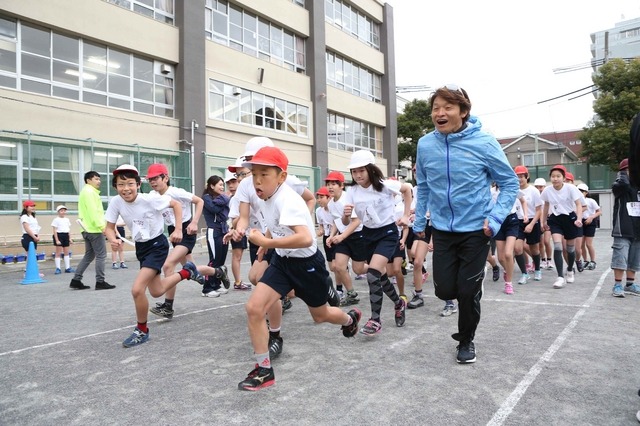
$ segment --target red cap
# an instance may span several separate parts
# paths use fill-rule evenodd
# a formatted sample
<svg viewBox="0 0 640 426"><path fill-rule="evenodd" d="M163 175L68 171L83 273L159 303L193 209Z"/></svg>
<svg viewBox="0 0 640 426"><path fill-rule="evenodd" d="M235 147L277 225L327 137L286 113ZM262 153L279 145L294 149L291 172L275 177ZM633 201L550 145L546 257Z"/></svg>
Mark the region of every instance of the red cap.
<svg viewBox="0 0 640 426"><path fill-rule="evenodd" d="M316 195L330 196L328 189L326 186L322 186L316 193Z"/></svg>
<svg viewBox="0 0 640 426"><path fill-rule="evenodd" d="M514 170L515 174L527 174L529 173L527 167L526 167L522 165L518 165L520 166L516 166Z"/></svg>
<svg viewBox="0 0 640 426"><path fill-rule="evenodd" d="M243 166L251 169L253 165L257 165L274 166L279 168L283 171L286 171L288 166L288 159L282 150L273 146L266 146L259 149L255 154L250 161L244 162Z"/></svg>
<svg viewBox="0 0 640 426"><path fill-rule="evenodd" d="M566 172L565 179L567 180L574 181L574 177L572 173L570 172Z"/></svg>
<svg viewBox="0 0 640 426"><path fill-rule="evenodd" d="M557 170L561 172L563 176L565 176L567 172L565 166L561 165L555 165L555 166L551 168L549 173L550 173L555 170Z"/></svg>
<svg viewBox="0 0 640 426"><path fill-rule="evenodd" d="M324 182L331 181L335 181L343 183L345 182L345 178L343 174L337 171L333 171L328 174L324 180L326 181Z"/></svg>
<svg viewBox="0 0 640 426"><path fill-rule="evenodd" d="M628 158L624 158L619 164L619 171L621 171L627 169L628 169L629 165L628 164Z"/></svg>
<svg viewBox="0 0 640 426"><path fill-rule="evenodd" d="M155 178L156 177L162 175L169 176L169 173L167 168L166 165L159 163L154 163L149 166L147 174L147 179Z"/></svg>
<svg viewBox="0 0 640 426"><path fill-rule="evenodd" d="M23 208L25 208L31 206L35 207L35 202L31 200L27 200L23 202Z"/></svg>

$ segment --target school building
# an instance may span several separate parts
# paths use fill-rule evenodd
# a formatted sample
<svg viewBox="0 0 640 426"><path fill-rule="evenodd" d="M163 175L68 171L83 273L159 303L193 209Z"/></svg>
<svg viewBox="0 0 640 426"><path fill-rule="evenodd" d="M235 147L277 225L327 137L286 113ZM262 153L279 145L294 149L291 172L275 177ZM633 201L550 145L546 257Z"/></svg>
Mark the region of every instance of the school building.
<svg viewBox="0 0 640 426"><path fill-rule="evenodd" d="M3 0L0 4L0 214L1 234L20 234L17 216L25 199L34 199L43 233L47 235L56 204L66 204L73 219L85 171L97 170L104 176L101 191L105 204L113 194L110 171L122 163L133 163L143 174L153 161L168 164L173 184L201 193L208 175L219 174L242 153L246 141L253 136L268 136L288 154L293 172L315 189L328 169L346 171L351 152L364 147L374 152L382 169L390 175L397 168L393 17L393 7L380 0L87 0L72 2L62 0Z"/></svg>

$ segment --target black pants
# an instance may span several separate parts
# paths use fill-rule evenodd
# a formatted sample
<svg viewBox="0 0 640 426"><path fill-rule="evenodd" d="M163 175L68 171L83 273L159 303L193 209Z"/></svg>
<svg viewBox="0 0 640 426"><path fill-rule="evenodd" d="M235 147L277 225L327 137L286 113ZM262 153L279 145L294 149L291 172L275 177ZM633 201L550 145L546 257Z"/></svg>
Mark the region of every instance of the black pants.
<svg viewBox="0 0 640 426"><path fill-rule="evenodd" d="M458 319L458 332L451 336L457 341L470 341L474 339L476 329L480 320L480 300L482 296L482 287L484 276L484 270L489 248L489 238L481 231L464 233L446 232L433 229L432 235L434 248L433 257L433 277L436 296L442 300L457 299L459 308Z"/></svg>

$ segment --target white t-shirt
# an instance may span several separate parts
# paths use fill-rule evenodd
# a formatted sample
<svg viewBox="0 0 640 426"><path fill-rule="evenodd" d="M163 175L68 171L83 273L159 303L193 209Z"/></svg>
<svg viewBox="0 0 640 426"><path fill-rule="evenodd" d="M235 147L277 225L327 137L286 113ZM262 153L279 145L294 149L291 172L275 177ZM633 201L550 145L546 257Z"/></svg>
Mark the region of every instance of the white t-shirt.
<svg viewBox="0 0 640 426"><path fill-rule="evenodd" d="M323 228L323 234L329 237L333 223L333 217L328 209L321 207L316 208L316 223Z"/></svg>
<svg viewBox="0 0 640 426"><path fill-rule="evenodd" d="M563 184L560 190L556 190L552 185L545 188L541 195L542 201L550 203L549 214L558 216L563 214L568 215L575 210L576 206L575 202L582 199L582 195L575 185L568 184Z"/></svg>
<svg viewBox="0 0 640 426"><path fill-rule="evenodd" d="M260 213L266 224L267 228L271 233L272 239L278 239L295 234L291 226L307 226L312 237L314 236L314 226L311 215L305 202L296 191L287 185L281 185L271 197L265 201ZM317 245L316 238L312 238L312 243L308 248L286 249L276 248L275 250L278 255L284 257L304 258L309 257L315 254L317 250Z"/></svg>
<svg viewBox="0 0 640 426"><path fill-rule="evenodd" d="M534 186L528 185L527 187L521 190L524 194L527 205L528 216L530 220L535 216L536 212L536 208L543 205L544 203L540 196L540 192Z"/></svg>
<svg viewBox="0 0 640 426"><path fill-rule="evenodd" d="M367 228L379 228L394 223L395 196L400 194L401 182L394 180L384 180L381 192L376 191L371 184L368 188L357 185L350 187L346 194L344 203L354 205L354 209L358 217Z"/></svg>
<svg viewBox="0 0 640 426"><path fill-rule="evenodd" d="M37 219L33 216L25 214L20 217L20 221L23 234L27 233L25 229L23 223L27 223L31 229L32 232L37 235L40 233L41 228L38 223Z"/></svg>
<svg viewBox="0 0 640 426"><path fill-rule="evenodd" d="M600 207L596 201L593 198L585 197L586 201L586 209L584 209L583 214L583 218L585 219L594 214L600 209Z"/></svg>
<svg viewBox="0 0 640 426"><path fill-rule="evenodd" d="M342 233L346 230L349 225L343 225L342 218L344 214L345 197L346 193L344 190L340 198L336 201L332 196L328 204L328 209L339 232ZM358 232L362 230L363 226L361 222L356 229L352 232ZM357 216L354 209L351 218L357 218Z"/></svg>
<svg viewBox="0 0 640 426"><path fill-rule="evenodd" d="M68 233L70 232L70 228L71 226L69 218L65 217L57 217L55 218L54 218L51 224L52 228L56 228L56 232L61 233Z"/></svg>
<svg viewBox="0 0 640 426"><path fill-rule="evenodd" d="M125 222L127 227L131 230L132 237L135 242L144 242L155 238L163 234L164 224L163 216L162 212L169 207L172 198L167 195L161 195L157 194L137 194L136 199L130 203L125 201L119 196L112 198L109 203L105 216L106 221L114 224L117 223L118 215L121 215Z"/></svg>
<svg viewBox="0 0 640 426"><path fill-rule="evenodd" d="M191 205L193 198L193 194L181 188L170 186L167 190L164 195L170 196L172 199L180 202L182 207L182 223L186 222L191 219ZM162 213L164 219L164 223L168 226L175 226L175 216L172 208L167 208ZM152 190L148 194L160 195L158 191Z"/></svg>

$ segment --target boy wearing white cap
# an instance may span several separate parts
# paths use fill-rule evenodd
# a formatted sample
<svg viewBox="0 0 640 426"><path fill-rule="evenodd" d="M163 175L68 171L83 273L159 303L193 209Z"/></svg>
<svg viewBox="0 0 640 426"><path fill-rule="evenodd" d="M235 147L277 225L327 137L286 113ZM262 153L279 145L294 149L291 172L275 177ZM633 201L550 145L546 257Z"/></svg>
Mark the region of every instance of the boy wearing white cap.
<svg viewBox="0 0 640 426"><path fill-rule="evenodd" d="M137 168L125 163L113 171L112 186L118 191L118 196L111 199L105 217L107 223L105 233L114 251L124 242L116 238L115 229L119 214L131 230L132 238L135 242L136 256L140 263L140 271L136 277L131 290L136 310L137 325L130 337L123 341L123 347L131 347L146 342L150 336L147 321L149 305L145 292L147 288L152 297L160 297L184 279L201 281L202 277L193 263L187 261L179 272L160 278L160 273L170 250L167 239L163 234L164 226L163 212L170 207L177 223L182 223L182 204L167 195L137 193L141 183ZM173 243L179 243L182 239L182 227L178 226L168 238Z"/></svg>
<svg viewBox="0 0 640 426"><path fill-rule="evenodd" d="M61 258L64 254L65 269L65 273L71 273L76 271L70 266L69 246L72 242L70 236L70 229L71 227L70 220L66 217L67 207L63 205L58 205L56 209L58 216L54 218L51 225L53 233L53 243L56 249L54 261L56 267L55 274L61 274Z"/></svg>

